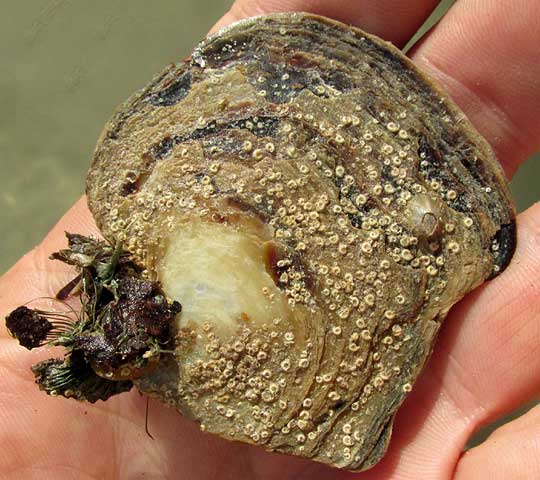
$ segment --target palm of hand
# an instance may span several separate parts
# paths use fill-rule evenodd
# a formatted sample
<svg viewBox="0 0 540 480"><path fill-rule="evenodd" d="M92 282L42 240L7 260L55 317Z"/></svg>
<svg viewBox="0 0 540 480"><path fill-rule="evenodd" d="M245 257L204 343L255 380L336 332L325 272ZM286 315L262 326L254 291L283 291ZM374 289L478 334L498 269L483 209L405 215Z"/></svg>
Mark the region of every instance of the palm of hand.
<svg viewBox="0 0 540 480"><path fill-rule="evenodd" d="M531 478L531 472L539 472L540 461L527 454L534 445L534 431L540 420L537 409L497 432L491 441L461 457L461 451L468 437L481 424L522 403L534 394L540 363L536 355L538 330L534 322L540 315L540 290L534 279L540 273L540 210L535 206L518 218L519 244L513 262L503 275L474 292L452 310L444 325L435 353L398 415L389 451L381 463L365 474L342 472L304 460L265 452L258 448L229 442L200 432L196 425L156 402L151 402L149 424L154 440L147 436L144 429L146 400L134 391L92 406L44 396L36 387L28 367L51 352L23 352L3 328L0 343L0 369L3 386L0 396L2 412L2 475L7 478L185 478L201 480L217 478L276 479L368 479ZM450 75L444 65L461 53L458 44L451 53L439 51L456 35L451 22L466 22L458 5L412 56L441 81L492 143L509 174L535 146L532 125L539 127L540 107L529 100L539 94L540 66L530 67L518 86L520 97L510 108L504 103L517 99L516 92L488 79L478 89L466 87L479 74L474 64ZM46 261L47 254L63 246L63 230L90 233L96 229L82 200L58 224L41 246L26 256L0 280L0 313L2 317L15 307L31 299L53 294L71 278L65 267ZM364 6L375 10L372 17L363 18L353 6L350 16L361 26L400 42L403 31L386 31L375 22L385 7L374 8L371 0L363 0ZM308 9L339 18L340 1L336 0L325 7L316 2L290 1L267 10ZM265 10L254 3L239 2L221 23ZM510 26L511 31L525 51L539 33L522 26ZM501 69L499 62L528 62L527 51L512 56L505 49L493 61L493 68ZM409 31L435 2L424 0L414 10ZM519 435L522 457L503 454ZM474 9L486 2L469 0ZM506 105L505 115L499 116L500 104Z"/></svg>

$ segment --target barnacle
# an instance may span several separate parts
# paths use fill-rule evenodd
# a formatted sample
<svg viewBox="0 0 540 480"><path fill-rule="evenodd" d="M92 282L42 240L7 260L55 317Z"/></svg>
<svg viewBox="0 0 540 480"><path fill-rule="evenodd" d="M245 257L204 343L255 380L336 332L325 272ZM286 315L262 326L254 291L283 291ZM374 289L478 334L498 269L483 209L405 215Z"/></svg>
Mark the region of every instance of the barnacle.
<svg viewBox="0 0 540 480"><path fill-rule="evenodd" d="M169 324L165 335L143 328L152 351L143 345L122 357L128 363L137 361L136 374L106 376L112 382L130 380L141 391L163 401L201 424L201 429L228 438L354 470L368 469L383 456L391 434L393 417L429 357L439 328L450 307L474 287L505 269L515 245L514 210L503 174L490 148L450 99L393 46L359 30L328 19L306 14L278 14L241 21L204 40L187 60L171 66L122 105L101 134L87 182L88 203L100 229L111 245L122 245L139 282L148 282L145 291L166 296L161 306ZM69 348L84 352L95 370L100 345L90 347L80 341ZM111 312L132 300L109 295ZM129 274L113 273L122 285ZM126 322L138 307L122 317ZM109 347L118 355L119 343ZM159 359L147 365L147 357Z"/></svg>

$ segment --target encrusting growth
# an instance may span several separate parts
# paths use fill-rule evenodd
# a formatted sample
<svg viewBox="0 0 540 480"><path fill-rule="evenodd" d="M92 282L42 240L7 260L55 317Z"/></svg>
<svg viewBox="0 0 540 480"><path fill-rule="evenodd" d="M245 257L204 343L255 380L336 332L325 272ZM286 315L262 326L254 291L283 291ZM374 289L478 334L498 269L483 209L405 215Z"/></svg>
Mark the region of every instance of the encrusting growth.
<svg viewBox="0 0 540 480"><path fill-rule="evenodd" d="M72 310L65 313L44 311L21 306L7 316L6 325L10 333L17 338L22 346L31 349L46 345L61 346L66 349L65 359L50 359L33 366L37 384L49 394L70 397L91 402L107 399L112 395L132 389L134 379L155 366L161 352L168 345L170 324L181 310L179 302L169 302L164 296L158 283L141 279L140 271L120 247L114 248L103 242L79 235L68 234L69 248L53 254L51 258L70 264L80 270L75 283L68 284L72 290L78 289L82 307L79 314ZM61 297L71 293L62 288Z"/></svg>

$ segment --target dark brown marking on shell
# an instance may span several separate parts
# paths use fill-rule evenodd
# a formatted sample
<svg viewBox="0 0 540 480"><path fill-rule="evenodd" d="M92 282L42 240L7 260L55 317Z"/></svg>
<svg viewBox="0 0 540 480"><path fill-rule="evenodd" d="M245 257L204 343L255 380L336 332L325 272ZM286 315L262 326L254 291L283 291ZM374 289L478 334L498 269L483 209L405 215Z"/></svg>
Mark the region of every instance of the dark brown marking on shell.
<svg viewBox="0 0 540 480"><path fill-rule="evenodd" d="M270 217L268 213L264 211L260 208L237 196L227 196L226 199L226 204L234 208L250 214L261 221L264 224L268 223Z"/></svg>
<svg viewBox="0 0 540 480"><path fill-rule="evenodd" d="M191 87L192 77L191 71L187 71L172 83L162 90L150 96L148 101L153 105L158 106L170 106L175 104L187 96Z"/></svg>
<svg viewBox="0 0 540 480"><path fill-rule="evenodd" d="M517 242L517 236L516 221L511 222L511 223L503 225L494 236L492 240L492 249L494 260L494 266L492 275L488 278L494 278L508 266L512 258L513 253L515 250Z"/></svg>

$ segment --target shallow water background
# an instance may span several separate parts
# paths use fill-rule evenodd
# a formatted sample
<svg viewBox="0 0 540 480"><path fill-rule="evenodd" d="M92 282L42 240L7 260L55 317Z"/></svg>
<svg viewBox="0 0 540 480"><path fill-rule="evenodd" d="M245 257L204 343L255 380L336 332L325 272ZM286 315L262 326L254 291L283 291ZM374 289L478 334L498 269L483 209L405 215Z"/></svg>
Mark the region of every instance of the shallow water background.
<svg viewBox="0 0 540 480"><path fill-rule="evenodd" d="M136 90L144 85L167 64L183 59L230 5L231 0L162 0L155 2L140 0L0 0L0 273L6 270L23 254L35 246L58 219L83 192L85 175L97 137L115 107ZM538 153L521 168L511 185L520 211L540 199L540 159ZM453 1L444 0L425 27L433 24ZM490 432L488 428L474 439L475 444Z"/></svg>

